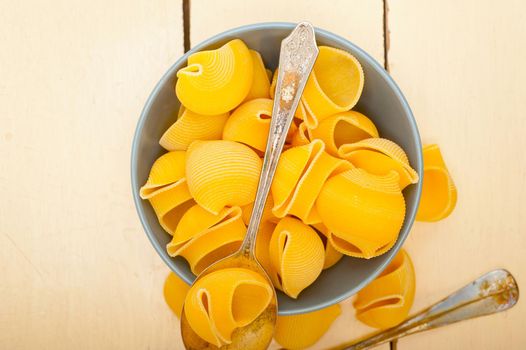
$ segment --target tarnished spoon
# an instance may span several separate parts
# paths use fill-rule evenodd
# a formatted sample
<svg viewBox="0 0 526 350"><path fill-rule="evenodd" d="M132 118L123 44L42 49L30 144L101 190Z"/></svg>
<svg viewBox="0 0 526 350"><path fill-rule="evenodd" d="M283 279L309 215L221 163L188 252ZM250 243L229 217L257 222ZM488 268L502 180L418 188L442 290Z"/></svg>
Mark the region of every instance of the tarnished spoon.
<svg viewBox="0 0 526 350"><path fill-rule="evenodd" d="M487 273L450 295L446 298L408 319L399 325L358 341L347 343L331 348L331 350L358 350L370 348L408 335L444 326L461 321L495 313L507 310L517 303L519 296L518 286L514 278L507 270L498 269Z"/></svg>
<svg viewBox="0 0 526 350"><path fill-rule="evenodd" d="M268 196L277 165L295 112L298 106L302 93L319 51L316 45L314 29L310 23L302 22L282 41L279 62L279 70L268 140L254 206L245 238L238 252L223 259L210 266L197 277L196 281L211 272L226 268L241 267L253 270L265 277L272 286L268 276L255 257L255 244L264 206ZM221 347L225 349L266 349L272 339L277 313L277 301L275 291L273 297L268 307L250 324L245 327L236 329L232 336L232 343ZM183 309L181 320L181 332L184 344L187 349L216 349L217 347L201 339L192 329L188 323Z"/></svg>

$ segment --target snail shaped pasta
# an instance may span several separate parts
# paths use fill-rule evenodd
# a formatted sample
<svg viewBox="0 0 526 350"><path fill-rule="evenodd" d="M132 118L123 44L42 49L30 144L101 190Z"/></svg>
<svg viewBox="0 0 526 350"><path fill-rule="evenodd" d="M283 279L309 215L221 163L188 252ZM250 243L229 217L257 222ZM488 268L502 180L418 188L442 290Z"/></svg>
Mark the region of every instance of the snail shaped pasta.
<svg viewBox="0 0 526 350"><path fill-rule="evenodd" d="M322 221L315 206L315 202L321 189L325 182L330 176L346 170L352 168L351 164L344 160L333 157L324 151L324 144L319 139L303 146L293 147L284 152L280 158L271 188L274 204L273 213L278 217L283 217L287 215L293 215L299 218L306 224L314 224Z"/></svg>
<svg viewBox="0 0 526 350"><path fill-rule="evenodd" d="M236 142L224 140L215 141L194 141L188 149L186 160L186 176L189 191L196 202L211 213L217 214L227 206L244 206L254 201L261 168L261 160L255 152L247 146Z"/></svg>
<svg viewBox="0 0 526 350"><path fill-rule="evenodd" d="M280 219L273 214L272 209L274 205L273 201L271 196L269 196L265 204L262 215L261 222L263 223L269 221L275 223L279 222ZM247 227L252 213L254 202L253 202L243 207L242 208L242 212L243 221Z"/></svg>
<svg viewBox="0 0 526 350"><path fill-rule="evenodd" d="M302 101L307 113L305 120L309 128L316 128L321 121L331 115L349 110L355 106L359 99L363 90L364 80L363 70L357 59L348 52L335 48L320 45L318 57L314 65L313 70L306 84L302 97Z"/></svg>
<svg viewBox="0 0 526 350"><path fill-rule="evenodd" d="M355 111L345 111L331 116L321 121L317 128L310 130L312 139L320 139L325 143L327 152L335 157L339 157L338 149L341 145L353 143L369 138L375 138L379 137L378 131L373 122L363 114Z"/></svg>
<svg viewBox="0 0 526 350"><path fill-rule="evenodd" d="M355 257L370 258L383 254L393 246L397 238L403 223L405 214L405 201L398 184L398 174L393 171L387 175L381 176L373 175L362 169L356 168L341 173L332 177L324 184L316 202L317 209L323 223L329 231L329 240L334 248L344 254Z"/></svg>
<svg viewBox="0 0 526 350"><path fill-rule="evenodd" d="M325 257L323 269L327 269L335 265L343 256L343 254L334 248L328 239L330 232L324 225L320 223L321 224L316 224L312 226L319 234L320 238L321 238L325 248Z"/></svg>
<svg viewBox="0 0 526 350"><path fill-rule="evenodd" d="M196 113L204 115L218 115L228 112L233 109L243 101L251 89L253 78L254 66L251 54L246 45L240 39L233 39L218 49L196 52L189 56L188 65L177 72L176 95L183 105Z"/></svg>
<svg viewBox="0 0 526 350"><path fill-rule="evenodd" d="M384 270L380 276L363 289L357 293L357 297L354 303L357 319L366 324L375 328L384 329L392 327L402 322L408 315L414 300L415 290L415 274L412 262L409 256L404 250L400 250L388 267Z"/></svg>
<svg viewBox="0 0 526 350"><path fill-rule="evenodd" d="M260 98L269 98L270 84L269 76L267 72L260 54L254 50L249 50L250 54L252 58L253 66L253 78L251 87L247 95L244 100L245 102L253 99Z"/></svg>
<svg viewBox="0 0 526 350"><path fill-rule="evenodd" d="M284 348L289 349L304 349L316 343L327 331L333 322L338 318L341 313L341 308L339 304L336 304L323 309L309 313L289 316L278 316L274 336L275 340Z"/></svg>
<svg viewBox="0 0 526 350"><path fill-rule="evenodd" d="M221 139L224 126L229 116L228 113L213 116L196 114L188 109L184 110L175 123L170 126L162 136L159 143L162 147L170 151L181 150L186 150L191 143L196 140L214 140Z"/></svg>
<svg viewBox="0 0 526 350"><path fill-rule="evenodd" d="M189 290L184 303L184 312L190 326L199 337L211 344L220 347L231 343L232 334L235 329L246 326L254 321L267 307L271 301L273 293L272 288L264 277L251 270L243 268L227 268L209 273L195 282Z"/></svg>
<svg viewBox="0 0 526 350"><path fill-rule="evenodd" d="M246 102L238 107L234 111L226 123L223 132L223 139L226 140L241 142L261 152L265 152L269 130L270 130L271 117L273 106L273 100L265 98L260 98ZM288 134L288 139L291 139L296 130L296 126L291 124Z"/></svg>
<svg viewBox="0 0 526 350"><path fill-rule="evenodd" d="M184 212L192 203L192 197L189 191L185 177L185 162L186 152L182 151L173 151L165 154L158 158L153 164L148 178L146 184L141 187L140 192L140 198L149 200L158 218L160 224L165 231L172 235L176 227L177 223Z"/></svg>
<svg viewBox="0 0 526 350"><path fill-rule="evenodd" d="M242 212L240 207L229 207L222 210L217 215L209 212L198 205L195 205L188 209L181 218L173 235L171 242L167 244L167 252L171 257L182 256L187 260L193 273L197 276L205 269L216 261L225 257L233 253L239 249L246 233L246 227L242 219Z"/></svg>
<svg viewBox="0 0 526 350"><path fill-rule="evenodd" d="M450 215L455 207L457 199L457 190L444 161L438 145L432 144L423 147L424 174L423 178L422 191L419 208L415 220L433 222L443 219Z"/></svg>
<svg viewBox="0 0 526 350"><path fill-rule="evenodd" d="M296 299L302 290L303 290L315 281L322 271L324 263L324 247L322 241L314 229L297 219L290 217L285 217L279 221L272 234L269 245L269 254L271 269L270 276L275 286L292 298Z"/></svg>
<svg viewBox="0 0 526 350"><path fill-rule="evenodd" d="M418 183L419 178L418 173L410 166L408 158L403 149L395 143L389 140L381 138L369 138L350 144L345 144L340 147L338 151L340 157L348 160L356 167L364 169L373 174L378 175L384 175L394 170L399 174L399 185L401 190L410 184Z"/></svg>
<svg viewBox="0 0 526 350"><path fill-rule="evenodd" d="M190 286L180 278L172 272L167 276L164 284L163 293L165 301L171 310L180 318L185 298Z"/></svg>

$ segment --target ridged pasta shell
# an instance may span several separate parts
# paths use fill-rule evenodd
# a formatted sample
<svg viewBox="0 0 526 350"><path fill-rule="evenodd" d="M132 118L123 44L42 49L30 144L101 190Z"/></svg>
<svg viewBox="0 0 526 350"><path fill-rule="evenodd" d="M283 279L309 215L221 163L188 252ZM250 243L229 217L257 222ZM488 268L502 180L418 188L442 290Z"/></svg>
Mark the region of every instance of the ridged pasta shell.
<svg viewBox="0 0 526 350"><path fill-rule="evenodd" d="M166 279L164 284L163 293L165 301L170 308L176 315L180 319L185 298L190 286L175 274L172 272L170 272Z"/></svg>
<svg viewBox="0 0 526 350"><path fill-rule="evenodd" d="M407 156L402 148L395 143L389 140L381 138L369 138L350 144L345 144L340 147L338 151L340 157L348 160L356 166L376 175L384 175L394 170L399 174L399 187L403 189L410 184L418 183L419 179L418 173L410 166Z"/></svg>
<svg viewBox="0 0 526 350"><path fill-rule="evenodd" d="M226 206L245 206L254 200L261 169L261 160L255 152L247 146L236 142L224 140L216 141L196 141L191 144L187 152L186 163L186 176L190 193L198 204L212 213L217 214Z"/></svg>
<svg viewBox="0 0 526 350"><path fill-rule="evenodd" d="M223 139L226 140L241 142L249 146L262 152L265 152L270 124L270 117L272 113L273 101L266 98L261 98L246 102L233 111L224 128L223 133Z"/></svg>
<svg viewBox="0 0 526 350"><path fill-rule="evenodd" d="M318 233L324 245L325 249L325 257L323 269L327 269L335 265L343 256L343 254L334 248L329 240L330 232L326 226L321 223L312 225L312 226Z"/></svg>
<svg viewBox="0 0 526 350"><path fill-rule="evenodd" d="M271 238L269 250L272 269L277 272L278 277L277 281L273 281L277 287L289 296L296 299L302 290L303 290L313 283L322 271L324 263L324 247L322 242L316 231L309 226L304 224L299 220L291 217L285 217L279 222L274 231Z"/></svg>
<svg viewBox="0 0 526 350"><path fill-rule="evenodd" d="M307 82L302 96L302 100L306 110L314 119L305 118L308 128L316 128L322 120L333 114L349 110L355 106L359 99L363 90L364 80L363 70L357 59L348 52L335 48L324 46L319 46L319 54L311 74Z"/></svg>
<svg viewBox="0 0 526 350"><path fill-rule="evenodd" d="M445 218L450 215L456 205L457 199L457 190L442 156L440 149L436 144L423 146L424 172L421 197L418 211L416 216L416 220L421 221L434 222Z"/></svg>
<svg viewBox="0 0 526 350"><path fill-rule="evenodd" d="M162 136L159 143L162 147L170 151L181 150L186 150L191 143L196 140L216 140L221 139L224 126L228 119L229 115L228 113L217 115L203 115L197 114L185 108L182 114L175 123L170 126Z"/></svg>
<svg viewBox="0 0 526 350"><path fill-rule="evenodd" d="M275 223L279 222L280 219L273 214L272 211L273 205L274 207L273 201L271 196L269 196L265 204L261 220L262 223L268 221L270 221ZM248 225L252 212L254 204L254 202L253 202L243 207L242 206L243 216L243 222L247 225Z"/></svg>
<svg viewBox="0 0 526 350"><path fill-rule="evenodd" d="M313 224L321 222L320 218L315 207L315 201L325 181L332 175L351 168L351 164L343 160L331 156L324 151L324 144L319 140L315 140L307 145L290 148L281 155L275 175L273 183L271 188L274 202L273 214L280 218L286 215L293 215L299 218L306 224Z"/></svg>
<svg viewBox="0 0 526 350"><path fill-rule="evenodd" d="M270 98L269 92L270 88L270 79L267 72L262 59L261 55L257 51L253 50L249 50L252 58L253 66L253 78L250 90L244 100L245 102L253 99L260 98Z"/></svg>
<svg viewBox="0 0 526 350"><path fill-rule="evenodd" d="M330 178L324 185L316 202L317 209L323 223L330 231L329 239L334 248L346 255L357 257L370 258L380 255L392 247L397 238L403 223L405 214L405 200L398 186L398 175L394 171L384 176L373 175L362 169L355 168L344 172Z"/></svg>
<svg viewBox="0 0 526 350"><path fill-rule="evenodd" d="M237 207L225 208L217 215L212 214L198 205L193 205L181 218L174 233L172 240L167 246L167 251L170 256L182 256L187 260L193 273L198 276L202 271L215 262L233 253L239 249L246 233L246 227L243 222L241 208Z"/></svg>
<svg viewBox="0 0 526 350"><path fill-rule="evenodd" d="M235 329L249 324L253 321L266 309L270 302L273 294L272 288L264 277L253 271L243 268L229 268L211 272L195 282L188 292L185 302L184 312L190 326L199 337L218 347L231 343L231 336Z"/></svg>
<svg viewBox="0 0 526 350"><path fill-rule="evenodd" d="M385 329L395 326L406 319L414 300L415 290L415 274L412 262L409 256L404 250L400 250L388 267L383 271L381 275L358 293L354 304L357 319L366 324L374 328Z"/></svg>
<svg viewBox="0 0 526 350"><path fill-rule="evenodd" d="M339 304L336 304L323 309L309 313L289 316L278 316L277 319L274 337L277 342L283 347L287 349L303 349L313 345L327 332L333 322L338 318L341 313L341 308Z"/></svg>
<svg viewBox="0 0 526 350"><path fill-rule="evenodd" d="M183 105L196 113L204 115L218 115L228 112L233 109L243 101L249 92L253 79L254 67L251 55L246 45L240 39L233 39L218 49L196 52L189 56L188 65L177 72L176 95Z"/></svg>
<svg viewBox="0 0 526 350"><path fill-rule="evenodd" d="M310 143L310 139L309 130L306 125L305 122L301 122L303 123L300 123L296 131L293 133L291 141L291 145L294 146L299 146L306 145Z"/></svg>
<svg viewBox="0 0 526 350"><path fill-rule="evenodd" d="M311 139L320 139L326 144L326 152L338 158L338 148L344 144L354 143L367 138L375 138L379 137L378 131L372 121L364 115L355 111L345 111L331 116L321 121L317 128L310 130Z"/></svg>
<svg viewBox="0 0 526 350"><path fill-rule="evenodd" d="M191 197L185 178L185 164L186 152L182 151L175 151L166 153L157 159L152 166L148 179L145 185L141 187L140 193L141 198L149 200L158 218L160 224L163 229L170 234L173 234L178 221L188 206L192 204Z"/></svg>

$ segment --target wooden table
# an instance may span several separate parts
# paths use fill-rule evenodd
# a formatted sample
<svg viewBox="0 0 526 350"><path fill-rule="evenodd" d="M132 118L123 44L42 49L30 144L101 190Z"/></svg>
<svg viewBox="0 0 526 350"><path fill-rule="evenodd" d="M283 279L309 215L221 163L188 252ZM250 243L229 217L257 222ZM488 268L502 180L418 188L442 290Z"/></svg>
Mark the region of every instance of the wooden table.
<svg viewBox="0 0 526 350"><path fill-rule="evenodd" d="M128 1L32 1L0 2L0 272L0 349L182 349L177 320L164 304L161 286L168 270L151 247L139 223L131 197L129 173L130 148L133 132L144 101L163 72L184 52L184 32L189 46L225 29L254 22L306 20L352 40L385 65L405 93L417 119L424 142L439 142L459 190L458 207L451 217L437 224L416 224L406 246L416 265L418 284L414 311L426 306L490 269L503 266L515 274L521 287L526 289L526 208L526 117L526 23L523 16L526 4L520 0L492 1L343 0L327 1L273 0L261 1L231 0L214 1L192 0L183 21L183 0ZM526 345L526 306L523 300L510 312L466 322L399 341L399 349L523 349ZM314 348L319 349L372 331L354 320L350 300L343 304L344 313Z"/></svg>

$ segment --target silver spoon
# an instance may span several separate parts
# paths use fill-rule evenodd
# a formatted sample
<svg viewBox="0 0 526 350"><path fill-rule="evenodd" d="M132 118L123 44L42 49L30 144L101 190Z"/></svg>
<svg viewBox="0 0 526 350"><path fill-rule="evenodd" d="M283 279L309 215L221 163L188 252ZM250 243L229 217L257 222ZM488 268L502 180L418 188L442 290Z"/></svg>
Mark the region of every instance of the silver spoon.
<svg viewBox="0 0 526 350"><path fill-rule="evenodd" d="M504 311L511 308L517 303L519 296L518 286L514 278L507 270L498 269L487 273L447 297L441 301L424 310L395 327L380 332L364 339L344 344L331 348L331 350L355 350L366 349L416 333L444 326L461 321Z"/></svg>
<svg viewBox="0 0 526 350"><path fill-rule="evenodd" d="M246 235L240 249L235 253L211 265L197 277L194 283L211 272L226 268L241 267L253 270L265 277L270 285L272 284L268 276L255 257L255 244L264 206L268 196L277 164L284 146L287 134L300 100L302 93L319 51L316 45L314 29L311 24L303 22L298 24L291 34L282 41L279 62L279 69L271 121L266 150L254 205ZM277 313L277 299L274 289L273 297L268 307L251 323L245 327L236 329L232 336L232 343L223 346L224 349L266 349L272 339ZM216 349L217 347L205 341L198 336L189 325L183 308L181 319L181 332L184 344L187 349Z"/></svg>

